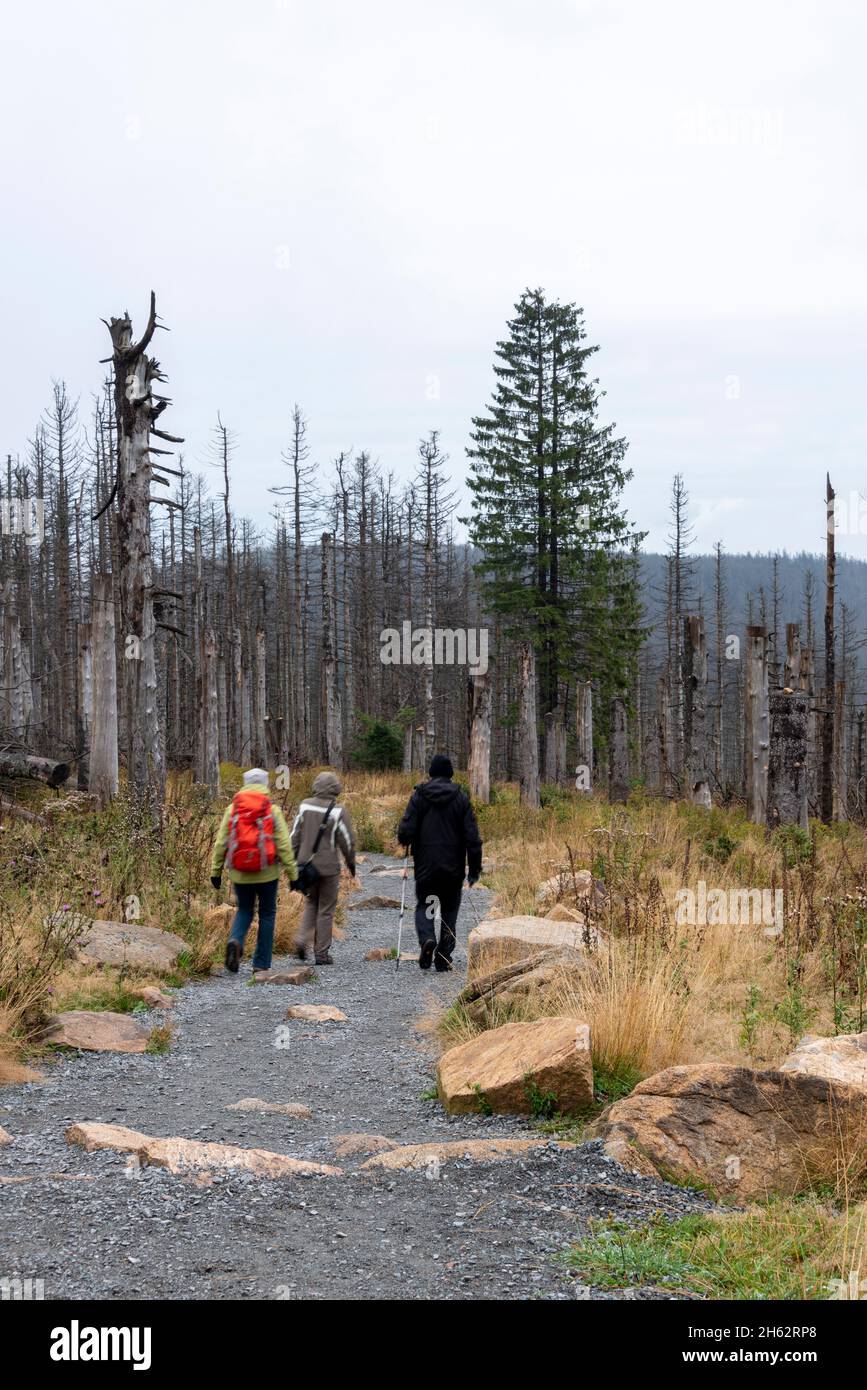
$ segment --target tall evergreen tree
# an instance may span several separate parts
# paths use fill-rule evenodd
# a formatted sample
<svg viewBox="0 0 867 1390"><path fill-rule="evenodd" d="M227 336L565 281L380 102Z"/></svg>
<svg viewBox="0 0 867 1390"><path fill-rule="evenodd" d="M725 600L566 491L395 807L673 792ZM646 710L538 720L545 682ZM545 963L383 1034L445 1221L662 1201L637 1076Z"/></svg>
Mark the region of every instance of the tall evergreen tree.
<svg viewBox="0 0 867 1390"><path fill-rule="evenodd" d="M548 303L542 290L525 290L508 325L508 337L496 345L494 369L497 381L487 414L473 419L470 487L473 499L469 536L482 555L477 567L488 609L501 618L505 635L514 638L531 636L538 655L543 712L556 709L562 681L591 678L604 696L621 687L632 656L623 643L641 641L634 620L634 596L623 588L635 583L634 567L623 563L637 537L621 507L622 489L632 474L623 466L627 443L599 420L600 384L588 374L588 360L597 348L587 344L582 311L573 304ZM615 590L628 605L631 618L625 629L609 598Z"/></svg>

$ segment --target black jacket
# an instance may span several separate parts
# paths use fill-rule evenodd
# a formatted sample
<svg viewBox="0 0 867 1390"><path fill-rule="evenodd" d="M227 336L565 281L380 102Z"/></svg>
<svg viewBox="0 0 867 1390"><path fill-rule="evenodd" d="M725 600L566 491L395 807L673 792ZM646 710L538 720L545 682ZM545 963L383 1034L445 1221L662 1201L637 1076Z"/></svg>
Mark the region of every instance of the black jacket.
<svg viewBox="0 0 867 1390"><path fill-rule="evenodd" d="M402 845L411 845L417 882L442 872L462 879L467 865L468 876L475 878L481 874L482 845L476 820L469 798L459 785L446 778L433 778L415 788L399 826L398 839Z"/></svg>

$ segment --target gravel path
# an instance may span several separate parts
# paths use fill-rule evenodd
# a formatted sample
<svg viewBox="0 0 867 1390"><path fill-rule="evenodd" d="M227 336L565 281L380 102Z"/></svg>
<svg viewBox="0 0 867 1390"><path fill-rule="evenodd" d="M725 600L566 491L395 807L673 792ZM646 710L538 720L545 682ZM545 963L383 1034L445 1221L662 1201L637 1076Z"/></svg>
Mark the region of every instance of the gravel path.
<svg viewBox="0 0 867 1390"><path fill-rule="evenodd" d="M0 1090L0 1122L15 1142L0 1149L0 1177L27 1177L28 1182L0 1183L0 1273L43 1279L46 1298L581 1298L668 1297L659 1290L613 1294L579 1284L557 1258L593 1216L612 1214L638 1223L659 1210L674 1216L708 1205L698 1194L624 1173L591 1142L568 1152L550 1148L499 1162L450 1161L435 1181L423 1172L359 1171L365 1156L340 1160L333 1153L334 1136L352 1132L378 1133L400 1143L527 1135L527 1124L512 1117L446 1117L437 1101L424 1098L434 1084L435 1048L418 1021L433 1017L461 988L466 956L460 944L453 975L419 971L416 962L363 962L366 951L396 943L398 912L389 908L348 911L345 939L334 945L335 966L318 968L316 979L304 986L249 986L249 968L189 986L177 994L175 1040L168 1055L75 1054L48 1065L45 1082ZM85 1120L123 1124L155 1136L178 1136L257 1147L342 1166L345 1176L266 1181L246 1174L215 1177L210 1187L150 1166L134 1172L122 1154L71 1149L63 1137L68 1123ZM311 1120L225 1109L244 1097L303 1102L313 1113ZM359 870L364 892L400 896L399 877L374 872L397 861L370 854ZM347 1014L347 1023L284 1022L288 1003L334 1003ZM404 950L417 950L410 912L404 923ZM474 918L465 904L458 929L463 941ZM490 895L474 889L481 912Z"/></svg>

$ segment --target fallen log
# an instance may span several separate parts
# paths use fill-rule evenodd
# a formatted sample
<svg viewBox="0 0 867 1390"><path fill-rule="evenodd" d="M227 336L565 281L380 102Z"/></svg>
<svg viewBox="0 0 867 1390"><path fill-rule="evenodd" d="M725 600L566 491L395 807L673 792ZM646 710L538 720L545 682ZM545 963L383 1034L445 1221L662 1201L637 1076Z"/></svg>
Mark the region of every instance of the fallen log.
<svg viewBox="0 0 867 1390"><path fill-rule="evenodd" d="M44 817L25 808L4 799L0 799L0 816L5 814L29 823L47 826L48 824Z"/></svg>
<svg viewBox="0 0 867 1390"><path fill-rule="evenodd" d="M0 752L0 776L12 779L21 778L38 780L53 788L57 788L67 781L70 775L70 764L36 756L20 751L7 750Z"/></svg>

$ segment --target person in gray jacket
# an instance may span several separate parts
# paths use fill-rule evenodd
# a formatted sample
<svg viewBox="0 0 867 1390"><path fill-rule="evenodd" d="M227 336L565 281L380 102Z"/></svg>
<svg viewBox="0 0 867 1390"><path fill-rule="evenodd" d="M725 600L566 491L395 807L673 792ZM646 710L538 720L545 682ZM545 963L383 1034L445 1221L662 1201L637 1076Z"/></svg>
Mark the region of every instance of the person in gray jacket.
<svg viewBox="0 0 867 1390"><path fill-rule="evenodd" d="M330 953L335 910L337 905L342 856L351 874L355 876L355 842L351 819L347 810L336 802L343 788L338 777L332 770L325 770L315 777L312 795L301 802L291 830L291 840L296 859L300 865L311 858L319 876L307 895L296 944L296 956L304 961L312 946L317 966L334 964ZM326 811L329 815L314 856L313 848Z"/></svg>

